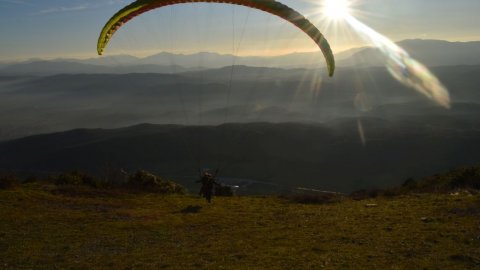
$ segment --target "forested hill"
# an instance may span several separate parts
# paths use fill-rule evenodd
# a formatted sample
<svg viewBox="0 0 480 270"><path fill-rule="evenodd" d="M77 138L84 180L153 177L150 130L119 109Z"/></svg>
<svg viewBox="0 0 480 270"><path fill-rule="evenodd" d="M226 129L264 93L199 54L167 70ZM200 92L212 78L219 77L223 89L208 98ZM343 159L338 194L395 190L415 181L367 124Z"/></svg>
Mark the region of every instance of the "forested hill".
<svg viewBox="0 0 480 270"><path fill-rule="evenodd" d="M426 125L424 121L407 121L391 122L375 118L345 119L323 124L295 124L291 123L275 124L268 123L228 124L217 126L138 125L126 128L109 130L95 129L82 129L65 132L29 137L0 144L0 169L28 173L46 173L77 169L95 173L114 167L130 171L145 169L173 179L190 188L199 167L220 168L222 177L248 179L271 183L278 186L315 188L347 192L363 188L397 186L408 178L428 175L462 165L474 164L480 160L480 125L474 122L459 121L453 117L443 117L437 118L431 117Z"/></svg>

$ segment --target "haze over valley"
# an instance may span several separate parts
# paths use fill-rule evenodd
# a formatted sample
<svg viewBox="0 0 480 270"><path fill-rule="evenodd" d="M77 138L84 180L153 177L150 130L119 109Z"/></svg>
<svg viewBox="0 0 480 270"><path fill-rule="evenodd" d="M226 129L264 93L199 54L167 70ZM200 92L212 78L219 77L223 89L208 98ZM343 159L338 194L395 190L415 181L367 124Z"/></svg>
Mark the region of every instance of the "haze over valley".
<svg viewBox="0 0 480 270"><path fill-rule="evenodd" d="M143 168L171 176L188 185L198 166L216 166L222 160L224 176L269 182L275 185L274 190L296 186L343 191L351 191L355 189L397 185L409 177L419 177L450 167L476 163L479 159L477 153L480 124L479 60L480 42L457 43L428 40L407 40L399 43L429 66L450 91L451 109L441 107L395 80L385 68L379 51L369 48L361 48L340 54L336 77L328 78L325 69L297 65L307 58L320 58L319 54L296 54L269 58L255 57L237 57L208 53L189 55L160 54L142 59L126 56L81 60L66 59L42 61L34 60L6 65L0 71L0 139L4 141L0 146L0 167L26 173L80 169L97 173L107 166L129 169ZM53 132L59 133L18 139L22 137Z"/></svg>
<svg viewBox="0 0 480 270"><path fill-rule="evenodd" d="M480 265L480 53L480 1L468 0L221 0L0 0L0 269L448 269L478 269Z"/></svg>

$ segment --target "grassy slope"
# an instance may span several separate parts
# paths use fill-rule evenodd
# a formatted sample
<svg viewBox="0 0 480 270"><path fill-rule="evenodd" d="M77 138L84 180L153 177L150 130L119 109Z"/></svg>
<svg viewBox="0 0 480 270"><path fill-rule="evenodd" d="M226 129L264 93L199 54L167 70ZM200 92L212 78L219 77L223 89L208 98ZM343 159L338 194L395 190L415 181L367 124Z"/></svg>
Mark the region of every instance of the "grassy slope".
<svg viewBox="0 0 480 270"><path fill-rule="evenodd" d="M148 194L106 193L90 190L73 194L55 191L54 187L35 184L10 190L0 190L0 269L163 269L317 269L321 267L335 269L465 269L480 268L480 196L429 195L407 196L390 199L382 198L364 201L345 200L339 203L324 205L308 205L296 204L274 197L248 197L218 198L210 205L196 197L182 196L163 196ZM198 213L182 213L189 205L202 207ZM366 203L376 203L379 207L366 207Z"/></svg>

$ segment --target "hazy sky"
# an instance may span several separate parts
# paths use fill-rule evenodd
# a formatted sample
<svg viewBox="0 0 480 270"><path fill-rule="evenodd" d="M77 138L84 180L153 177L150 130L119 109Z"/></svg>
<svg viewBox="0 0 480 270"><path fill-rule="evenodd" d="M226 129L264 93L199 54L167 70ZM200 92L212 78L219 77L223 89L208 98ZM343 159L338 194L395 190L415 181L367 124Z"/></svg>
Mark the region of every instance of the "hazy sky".
<svg viewBox="0 0 480 270"><path fill-rule="evenodd" d="M128 53L141 56L166 51L189 53L200 51L211 51L231 54L235 43L235 53L239 55L270 55L301 51L313 51L317 49L315 45L307 36L291 25L278 18L262 12L242 7L224 4L197 4L178 5L149 12L130 22L117 33L107 49L106 54ZM0 61L32 58L71 57L87 58L96 56L96 43L99 32L106 21L119 9L132 1L124 0L0 0ZM356 0L354 15L366 24L395 41L412 38L439 39L454 41L480 40L480 0ZM322 1L302 0L281 0L286 4L304 14L317 25L330 41L335 52L365 44L352 31L342 24L335 26L326 22L319 13Z"/></svg>

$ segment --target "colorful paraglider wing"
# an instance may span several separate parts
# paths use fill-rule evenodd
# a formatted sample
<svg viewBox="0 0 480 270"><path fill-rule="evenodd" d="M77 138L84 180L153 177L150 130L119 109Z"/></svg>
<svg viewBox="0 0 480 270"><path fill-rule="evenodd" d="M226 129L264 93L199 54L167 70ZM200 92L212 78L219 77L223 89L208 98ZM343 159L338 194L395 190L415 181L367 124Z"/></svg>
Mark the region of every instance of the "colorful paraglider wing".
<svg viewBox="0 0 480 270"><path fill-rule="evenodd" d="M274 0L137 0L117 12L106 24L102 30L98 41L97 48L98 54L102 55L105 48L115 32L123 25L133 18L141 14L154 9L170 5L185 3L206 2L235 4L258 9L280 17L295 25L308 35L320 48L326 60L330 77L333 76L335 68L335 61L332 51L328 42L320 31L307 19L299 13L291 8L281 3Z"/></svg>

